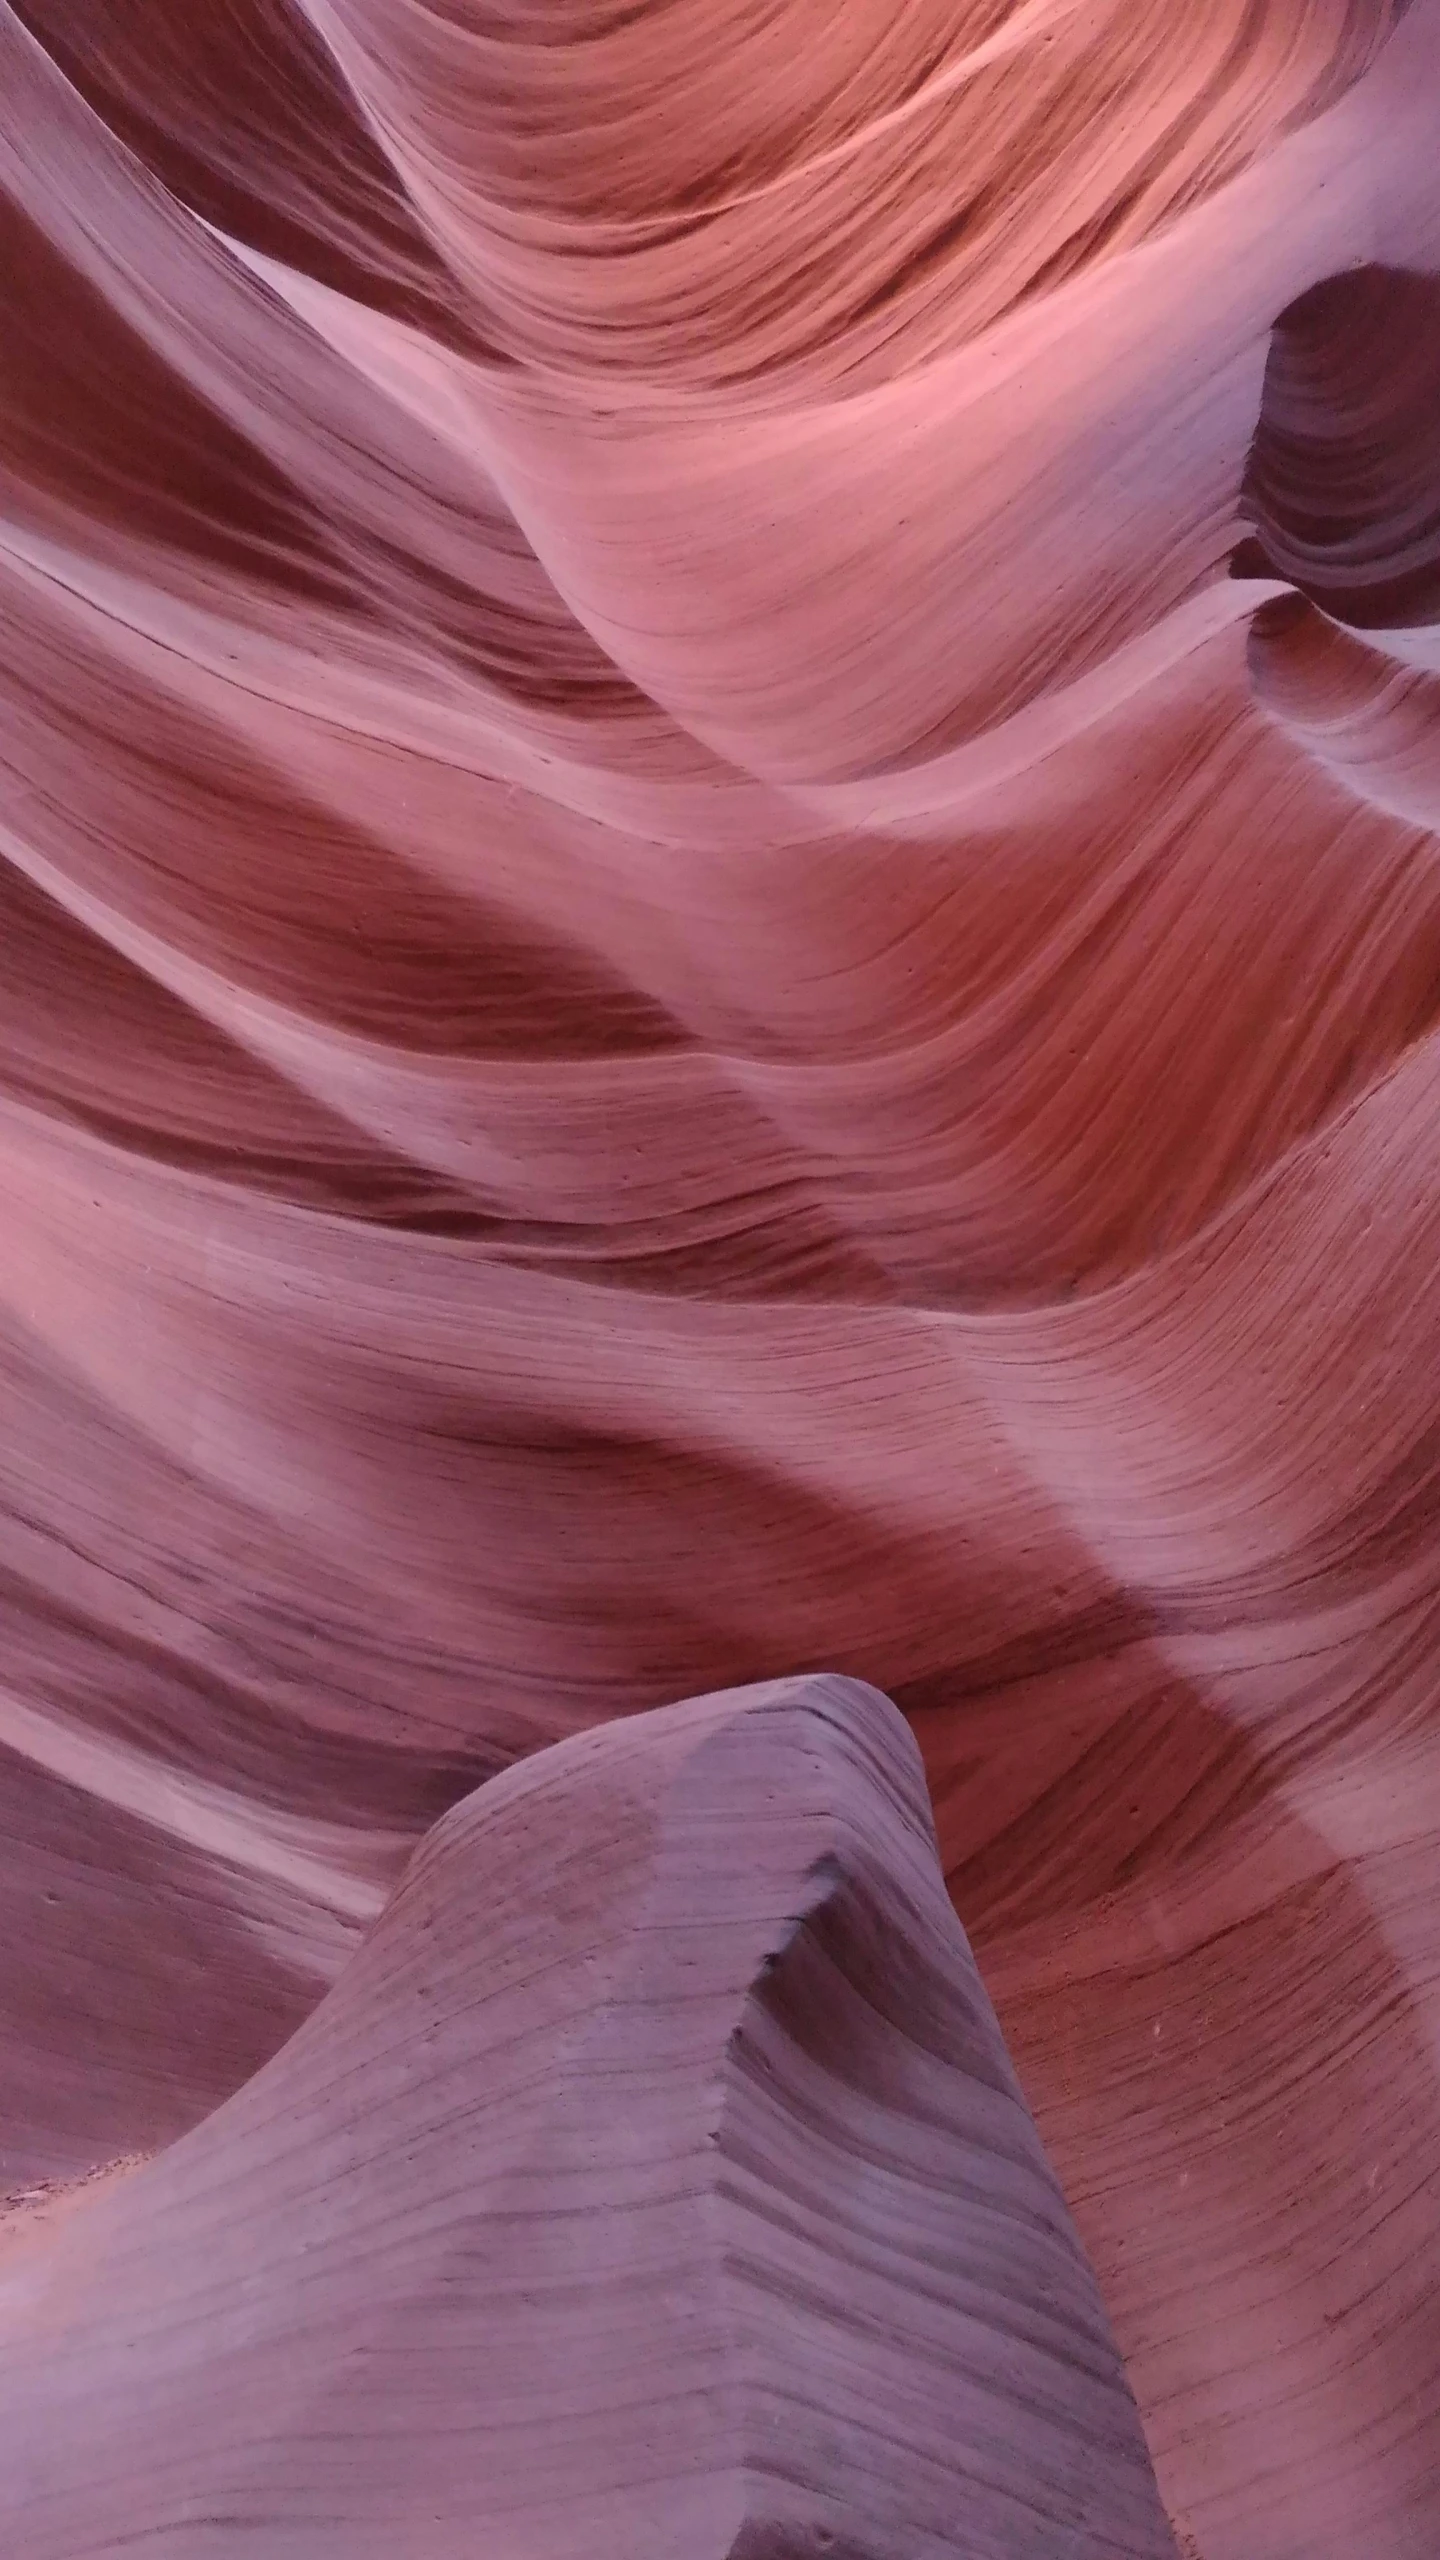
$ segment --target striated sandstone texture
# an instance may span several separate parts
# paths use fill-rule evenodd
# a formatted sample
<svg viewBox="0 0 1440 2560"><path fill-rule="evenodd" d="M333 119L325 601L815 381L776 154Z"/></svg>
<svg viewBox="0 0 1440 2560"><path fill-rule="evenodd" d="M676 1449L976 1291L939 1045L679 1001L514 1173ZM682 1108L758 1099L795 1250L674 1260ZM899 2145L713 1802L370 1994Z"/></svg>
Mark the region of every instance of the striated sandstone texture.
<svg viewBox="0 0 1440 2560"><path fill-rule="evenodd" d="M292 2560L444 2560L479 2550L538 2560L949 2560L1166 2560L1173 2547L1114 2340L942 1881L917 1747L893 1706L862 1684L823 1676L705 1698L579 1736L495 1779L447 1816L415 1856L381 1923L318 2010L255 2079L194 2133L0 2265L0 2392L16 2446L0 2474L2 2546L44 2560L132 2551Z"/></svg>
<svg viewBox="0 0 1440 2560"><path fill-rule="evenodd" d="M1199 2560L1429 2560L1440 2547L1440 689L1440 0L0 0L0 2194L163 2155L64 2222L150 2264L152 2200L222 2172L226 2125L323 2053L399 1920L346 1968L434 1819L533 1750L715 1687L830 1668L892 1692L922 1748L946 1875L1115 2331L1169 2510ZM243 2245L216 2193L176 2287Z"/></svg>

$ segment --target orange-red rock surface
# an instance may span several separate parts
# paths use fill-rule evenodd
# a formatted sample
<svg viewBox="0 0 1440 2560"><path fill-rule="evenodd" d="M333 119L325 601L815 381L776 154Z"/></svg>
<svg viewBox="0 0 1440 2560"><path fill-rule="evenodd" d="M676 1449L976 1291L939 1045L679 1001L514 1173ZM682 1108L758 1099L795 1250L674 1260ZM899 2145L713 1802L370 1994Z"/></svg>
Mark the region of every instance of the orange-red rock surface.
<svg viewBox="0 0 1440 2560"><path fill-rule="evenodd" d="M1440 635L1440 0L120 0L0 0L0 2189L164 2148L265 2067L337 1979L426 1826L517 1755L643 1707L823 1665L889 1689L920 1740L951 1889L1108 2310L1182 2544L1208 2560L1427 2560L1440 2545ZM60 2235L120 2214L128 2180Z"/></svg>

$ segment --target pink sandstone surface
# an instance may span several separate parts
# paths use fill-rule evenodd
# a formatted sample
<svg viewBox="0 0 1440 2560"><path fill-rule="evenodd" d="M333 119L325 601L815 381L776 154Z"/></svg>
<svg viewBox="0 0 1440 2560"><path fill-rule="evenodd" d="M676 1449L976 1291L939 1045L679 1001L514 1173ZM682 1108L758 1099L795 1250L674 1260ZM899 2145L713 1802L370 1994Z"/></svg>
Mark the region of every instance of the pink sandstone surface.
<svg viewBox="0 0 1440 2560"><path fill-rule="evenodd" d="M609 1724L520 1763L449 1814L420 1850L367 1945L284 2050L201 2127L0 2267L0 2387L17 2447L0 2476L0 2541L43 2560L96 2551L432 2560L478 2550L541 2560L885 2560L885 2556L1163 2560L1174 2551L1114 2341L943 1885L917 1748L893 1705L860 1684L824 1677L743 1691Z"/></svg>
<svg viewBox="0 0 1440 2560"><path fill-rule="evenodd" d="M482 1974L510 1906L459 1850L540 1750L731 1685L828 1671L890 1692L924 1756L943 1870L1079 2241L1055 2223L1096 2392L1112 2332L1186 2560L1433 2560L1440 2514L1440 0L0 0L0 2193L151 2161L6 2250L0 2501L19 2560L121 2551L143 2526L197 2552L193 2483L237 2493L219 2277L256 2229L255 2327L307 2317L287 2232L316 2217L317 2404L378 2481L342 2242L375 2252L377 2334L443 2369L448 2132L411 2091L416 2262L391 2246L385 2145L300 2196L284 2105L322 2124L345 2039L383 2079L385 1969L412 1962L405 1915L452 1861ZM864 2558L1086 2549L964 2519L836 2523ZM737 2463L711 2410L686 2442L717 2503L664 2528L675 2560L722 2549ZM498 2415L496 2469L478 2462L423 2555L466 2551L521 2456ZM311 2560L322 2478L268 2410L293 2519L258 2548ZM742 1810L694 1867L748 1911L760 1830ZM978 2002L968 1954L932 1914L914 1959ZM1122 2493L1130 2401L1112 2376L1094 2436ZM1094 2510L1093 2548L1147 2551L1139 2489L1130 2527ZM931 2448L962 2476L974 2445L957 2401ZM896 2344L928 2409L928 2308ZM794 2352L811 2414L830 2388L813 2338ZM42 2259L70 2326L22 2309ZM1026 2279L998 2253L994 2320ZM945 2158L979 2138L955 2095Z"/></svg>

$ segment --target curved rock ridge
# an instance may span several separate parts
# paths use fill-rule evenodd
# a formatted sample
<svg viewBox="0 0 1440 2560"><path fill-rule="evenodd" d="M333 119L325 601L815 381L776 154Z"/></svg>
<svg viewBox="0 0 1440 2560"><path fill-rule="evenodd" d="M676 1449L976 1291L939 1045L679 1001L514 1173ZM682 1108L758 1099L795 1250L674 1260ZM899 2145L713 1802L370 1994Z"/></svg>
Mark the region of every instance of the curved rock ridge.
<svg viewBox="0 0 1440 2560"><path fill-rule="evenodd" d="M640 1709L825 1662L894 1694L922 1744L946 1872L1110 2314L1169 2507L1202 2560L1429 2560L1440 2544L1440 1706L1436 1677L1440 1133L1433 300L1440 269L1440 0L111 0L0 0L0 1943L0 2193L165 2149L253 2079L341 1977L418 1841L446 1809L528 1754Z"/></svg>
<svg viewBox="0 0 1440 2560"><path fill-rule="evenodd" d="M201 2128L0 2263L0 2536L27 2560L132 2552L435 2560L485 2547L537 2560L889 2560L1160 2559L1174 2550L1110 2328L943 1884L918 1750L897 1710L860 1682L817 1676L696 1700L557 1745L465 1799L422 1844L365 1947L293 2040Z"/></svg>
<svg viewBox="0 0 1440 2560"><path fill-rule="evenodd" d="M1278 315L1242 494L1272 568L1341 622L1376 630L1440 622L1440 276L1369 263L1323 279Z"/></svg>

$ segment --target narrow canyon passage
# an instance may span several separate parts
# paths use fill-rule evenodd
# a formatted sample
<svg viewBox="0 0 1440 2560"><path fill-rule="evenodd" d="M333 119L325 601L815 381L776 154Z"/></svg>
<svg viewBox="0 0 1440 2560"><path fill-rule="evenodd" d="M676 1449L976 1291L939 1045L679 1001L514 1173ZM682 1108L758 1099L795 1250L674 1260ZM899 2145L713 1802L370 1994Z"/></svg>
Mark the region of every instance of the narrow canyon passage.
<svg viewBox="0 0 1440 2560"><path fill-rule="evenodd" d="M1440 0L216 0L0 0L0 2127L0 2192L163 2152L264 2071L333 1990L431 1824L537 1749L681 1699L823 1671L887 1691L920 1743L949 1887L1110 2321L1185 2560L1427 2560L1440 2543L1440 1407Z"/></svg>

